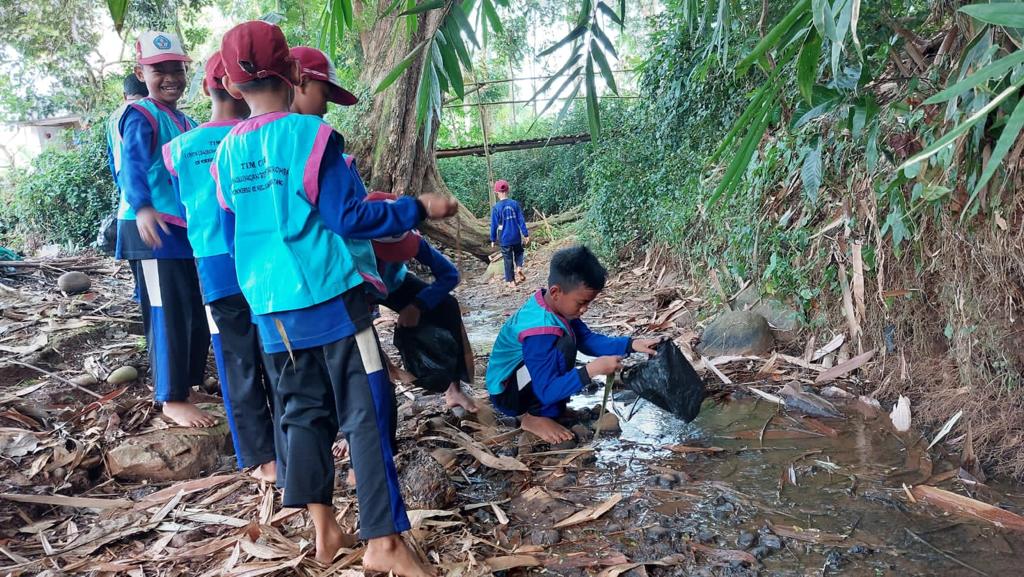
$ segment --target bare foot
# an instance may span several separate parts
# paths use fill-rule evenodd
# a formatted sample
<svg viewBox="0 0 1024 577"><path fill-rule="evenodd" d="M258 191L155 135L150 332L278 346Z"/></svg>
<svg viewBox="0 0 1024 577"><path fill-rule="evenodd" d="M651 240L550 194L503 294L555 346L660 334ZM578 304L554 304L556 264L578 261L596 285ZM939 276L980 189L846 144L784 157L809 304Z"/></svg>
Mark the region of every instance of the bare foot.
<svg viewBox="0 0 1024 577"><path fill-rule="evenodd" d="M459 382L453 382L446 391L444 395L447 408L460 407L471 413L476 413L478 409L477 405L474 399L467 395Z"/></svg>
<svg viewBox="0 0 1024 577"><path fill-rule="evenodd" d="M527 280L522 268L518 268L520 269L516 269L515 275L518 282L526 282L526 279Z"/></svg>
<svg viewBox="0 0 1024 577"><path fill-rule="evenodd" d="M347 457L349 452L349 447L346 439L338 439L332 447L332 452L333 456L337 459L343 459Z"/></svg>
<svg viewBox="0 0 1024 577"><path fill-rule="evenodd" d="M182 401L176 402L167 402L163 403L162 411L163 415L171 420L178 425L184 427L204 428L216 426L218 422L216 418L206 413L190 402Z"/></svg>
<svg viewBox="0 0 1024 577"><path fill-rule="evenodd" d="M435 573L431 568L423 565L418 557L399 535L395 534L388 536L370 539L363 556L363 571L377 571L386 574L390 572L399 577L435 577Z"/></svg>
<svg viewBox="0 0 1024 577"><path fill-rule="evenodd" d="M546 442L552 444L564 442L574 438L573 433L550 418L527 414L521 417L521 428L539 437Z"/></svg>
<svg viewBox="0 0 1024 577"><path fill-rule="evenodd" d="M276 461L269 461L258 466L252 469L249 475L260 481L264 481L270 483L275 483L277 474L276 467Z"/></svg>
<svg viewBox="0 0 1024 577"><path fill-rule="evenodd" d="M333 516L333 507L322 505L306 505L314 521L315 531L316 561L325 564L332 563L337 553L346 543L346 535L342 530Z"/></svg>
<svg viewBox="0 0 1024 577"><path fill-rule="evenodd" d="M515 281L509 281L505 284L508 290L513 290L517 287Z"/></svg>

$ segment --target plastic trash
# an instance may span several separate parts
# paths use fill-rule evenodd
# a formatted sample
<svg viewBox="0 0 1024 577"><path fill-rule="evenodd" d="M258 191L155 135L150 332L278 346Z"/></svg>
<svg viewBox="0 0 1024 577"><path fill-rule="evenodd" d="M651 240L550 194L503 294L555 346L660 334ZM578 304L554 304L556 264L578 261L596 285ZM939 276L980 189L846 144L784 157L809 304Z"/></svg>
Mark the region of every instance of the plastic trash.
<svg viewBox="0 0 1024 577"><path fill-rule="evenodd" d="M431 392L444 392L453 381L458 380L458 360L462 353L452 334L448 330L421 322L417 327L396 327L394 335L394 345L398 350L406 370L413 374L416 378L415 384Z"/></svg>
<svg viewBox="0 0 1024 577"><path fill-rule="evenodd" d="M117 237L117 214L116 211L105 216L100 223L95 244L95 247L102 253L108 256L113 256L115 253Z"/></svg>
<svg viewBox="0 0 1024 577"><path fill-rule="evenodd" d="M663 341L655 347L657 354L652 358L627 369L623 372L622 380L627 387L635 392L642 398L688 422L692 421L699 413L702 403L706 396L706 388L701 378L676 345L670 341Z"/></svg>

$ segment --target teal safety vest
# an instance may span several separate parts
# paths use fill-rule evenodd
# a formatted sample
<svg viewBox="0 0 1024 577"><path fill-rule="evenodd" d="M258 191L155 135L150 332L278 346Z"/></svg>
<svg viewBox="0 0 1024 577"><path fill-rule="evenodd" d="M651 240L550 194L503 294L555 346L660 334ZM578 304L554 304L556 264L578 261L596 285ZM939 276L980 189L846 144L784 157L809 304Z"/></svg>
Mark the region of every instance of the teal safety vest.
<svg viewBox="0 0 1024 577"><path fill-rule="evenodd" d="M153 207L167 222L184 227L184 211L177 199L160 151L163 145L196 126L195 121L186 116L182 125L170 109L150 98L143 98L128 105L124 110L135 109L142 113L152 125L155 134L151 163L146 174ZM125 195L122 191L117 218L121 220L135 220L135 212L127 201ZM118 129L118 141L123 137Z"/></svg>
<svg viewBox="0 0 1024 577"><path fill-rule="evenodd" d="M241 122L225 137L217 151L212 169L218 182L218 195L223 206L235 214L235 261L240 288L256 315L302 309L328 301L363 282L350 249L343 238L329 229L320 217L316 203L320 165L332 129L318 117L280 112L261 115Z"/></svg>
<svg viewBox="0 0 1024 577"><path fill-rule="evenodd" d="M228 254L229 250L223 231L220 216L221 209L216 194L216 186L210 174L210 167L219 144L239 121L234 119L207 123L174 138L162 148L164 163L168 171L179 179L178 197L185 210L188 238L196 259Z"/></svg>
<svg viewBox="0 0 1024 577"><path fill-rule="evenodd" d="M504 390L506 380L523 365L522 341L529 336L545 334L574 337L568 321L547 308L544 303L542 290L537 290L520 309L505 322L500 330L493 347L486 372L486 386L489 394L498 395ZM571 356L575 358L574 350Z"/></svg>
<svg viewBox="0 0 1024 577"><path fill-rule="evenodd" d="M130 103L126 102L120 106L108 117L106 129L106 133L108 148L112 157L114 169L115 186L120 187L117 178L121 168L121 160L123 140L120 131L119 124L129 104Z"/></svg>

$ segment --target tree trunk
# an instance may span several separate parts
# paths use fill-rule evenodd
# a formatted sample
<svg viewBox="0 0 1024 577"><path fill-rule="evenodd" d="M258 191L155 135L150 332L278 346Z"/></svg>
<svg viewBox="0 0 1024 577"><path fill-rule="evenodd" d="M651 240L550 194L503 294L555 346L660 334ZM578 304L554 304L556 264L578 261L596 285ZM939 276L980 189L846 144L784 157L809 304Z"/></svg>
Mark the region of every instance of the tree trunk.
<svg viewBox="0 0 1024 577"><path fill-rule="evenodd" d="M423 58L422 54L406 72L385 91L376 95L360 119L360 126L366 127L364 133L351 135L347 147L356 158L359 169L370 190L379 190L414 196L428 192L451 195L438 172L434 150L439 122L435 121L430 142L424 145L422 128L417 127L416 94ZM360 79L364 85L374 87L416 46L440 25L442 10L433 10L419 16L417 28L411 36L407 34L405 17L377 19L372 27L360 33L360 42L364 58ZM431 238L452 248L459 248L485 260L491 251L487 224L460 204L458 216L441 221L424 221L420 228ZM375 3L354 2L357 14L376 9Z"/></svg>

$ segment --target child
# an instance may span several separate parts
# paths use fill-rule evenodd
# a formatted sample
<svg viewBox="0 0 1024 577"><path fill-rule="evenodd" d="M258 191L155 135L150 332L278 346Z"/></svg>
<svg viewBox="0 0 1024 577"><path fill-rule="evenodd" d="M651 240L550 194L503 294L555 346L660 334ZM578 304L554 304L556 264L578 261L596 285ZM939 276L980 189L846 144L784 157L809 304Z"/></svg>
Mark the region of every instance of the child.
<svg viewBox="0 0 1024 577"><path fill-rule="evenodd" d="M258 479L274 482L276 475L274 437L271 413L271 394L264 373L256 330L251 321L250 309L239 288L232 259L221 228L220 209L214 184L210 177L210 165L217 147L230 130L249 114L245 100L234 99L223 87L224 67L220 52L214 52L206 61L203 90L212 100L212 115L210 121L174 139L163 148L164 162L171 175L176 193L185 210L188 237L193 248L201 287L209 318L209 323L226 412L239 468L256 467L251 474Z"/></svg>
<svg viewBox="0 0 1024 577"><path fill-rule="evenodd" d="M470 412L477 412L476 402L463 391L461 382L472 383L472 356L462 319L461 309L457 300L450 292L460 281L458 270L451 262L417 233L411 232L395 237L374 240L373 244L380 274L388 290L387 296L379 303L399 314L398 325L404 327L416 327L420 322L446 329L458 345L457 373L444 391L446 406L451 407L459 406ZM434 282L429 285L407 269L406 262L414 259L428 267L434 277ZM368 201L394 202L398 197L390 193L374 192L367 196ZM429 391L438 394L442 390Z"/></svg>
<svg viewBox="0 0 1024 577"><path fill-rule="evenodd" d="M607 273L594 255L583 245L557 251L551 259L547 289L539 289L502 327L493 347L486 375L487 388L494 406L504 414L520 417L521 427L551 444L572 440L573 434L555 420L564 413L569 399L598 375L610 375L621 368L622 356L634 352L653 354L657 340L605 336L591 331L580 318L605 285ZM575 368L577 350L597 358L583 367Z"/></svg>
<svg viewBox="0 0 1024 577"><path fill-rule="evenodd" d="M225 88L246 100L253 116L234 127L218 148L211 170L217 185L229 250L233 251L240 286L250 306L258 329L275 398L279 485L284 485L283 506L307 508L315 526L316 560L329 564L345 540L333 510L334 464L330 449L338 427L347 435L357 486L361 536L368 540L363 559L363 569L414 577L431 575L399 535L410 528L401 496L388 435L394 400L370 321L366 291L343 237L370 239L413 229L422 218L443 218L454 214L458 203L439 195L426 194L391 204L361 202L366 192L356 173L343 161L341 138L316 116L288 113L293 85L300 83L300 70L280 29L263 21L251 21L232 28L223 38L221 50L226 72Z"/></svg>
<svg viewBox="0 0 1024 577"><path fill-rule="evenodd" d="M509 190L509 183L503 179L495 182L494 189L499 199L492 209L490 235L492 248L497 239L500 243L504 264L504 277L508 287L515 288L517 279L520 283L525 281L525 276L522 271L524 256L523 246L529 244L529 234L523 213L517 201L508 198Z"/></svg>
<svg viewBox="0 0 1024 577"><path fill-rule="evenodd" d="M145 84L133 74L127 74L123 81L123 103L108 117L106 131L108 150L108 165L116 186L118 186L118 175L121 165L121 150L122 144L118 127L127 107L132 103L148 96L148 90Z"/></svg>
<svg viewBox="0 0 1024 577"><path fill-rule="evenodd" d="M175 137L193 128L196 123L175 108L187 84L185 64L190 61L176 36L165 32L147 31L136 42L136 77L146 84L150 96L129 104L118 124L118 136L122 143L121 166L118 176L121 194L118 216L116 258L128 260L140 291L142 313L157 404L162 404L163 414L176 424L188 427L206 427L216 425L216 420L188 401L191 387L203 383L210 338L192 252L184 226L184 212L174 193L169 174L162 160L161 147Z"/></svg>

